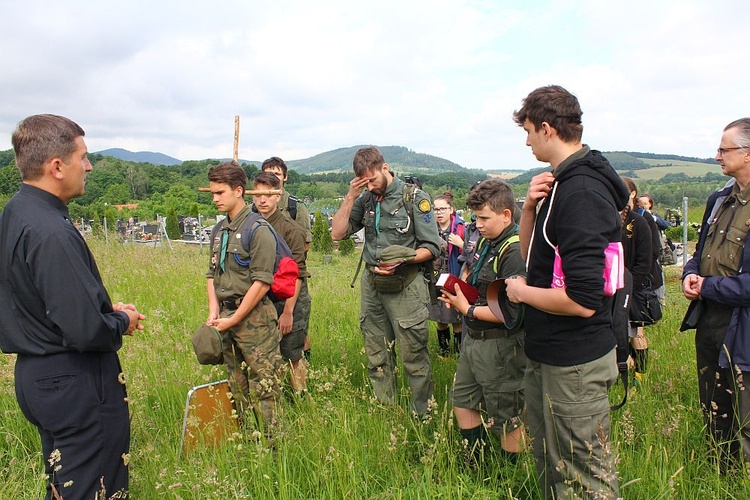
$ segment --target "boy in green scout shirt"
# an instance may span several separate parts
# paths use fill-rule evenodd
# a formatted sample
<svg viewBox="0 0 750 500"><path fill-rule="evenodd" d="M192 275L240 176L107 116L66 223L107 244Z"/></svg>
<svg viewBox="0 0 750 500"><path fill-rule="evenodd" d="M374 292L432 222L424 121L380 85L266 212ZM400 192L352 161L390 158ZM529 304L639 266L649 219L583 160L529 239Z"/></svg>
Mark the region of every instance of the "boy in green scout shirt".
<svg viewBox="0 0 750 500"><path fill-rule="evenodd" d="M290 194L283 186L288 180L288 168L285 162L281 158L274 156L263 161L260 171L273 173L279 180L282 193L277 205L279 211L296 222L305 233L305 251L307 252L312 241L312 223L308 209L305 203L299 198ZM310 340L308 333L309 321L305 324L304 337L304 357L309 363L311 351ZM309 319L310 311L310 307L308 307L307 315ZM303 287L307 287L306 278Z"/></svg>
<svg viewBox="0 0 750 500"><path fill-rule="evenodd" d="M235 408L242 420L250 409L260 407L256 417L263 420L268 438L277 426L276 407L279 395L279 381L283 363L279 349L281 335L277 326L277 314L273 304L266 295L273 281L276 247L276 240L269 227L261 226L253 234L249 252L244 250L241 240L245 220L251 210L243 199L247 180L244 170L236 163L226 163L210 168L208 175L213 201L217 208L228 215L211 241L207 288L209 315L206 323L222 333L224 363L227 367L229 384L234 398ZM257 405L250 403L250 397L257 401Z"/></svg>
<svg viewBox="0 0 750 500"><path fill-rule="evenodd" d="M495 279L525 275L525 266L520 251L517 233L518 228L513 220L514 198L510 185L499 179L491 179L480 182L468 195L467 204L476 215L476 227L481 236L474 251L462 271L462 279L479 289L480 294L476 304L470 304L456 284L454 294L444 291L440 300L449 304L464 315L466 327L454 382L452 397L456 419L462 436L467 442L471 464L481 457L487 427L500 435L502 456L514 463L523 447L523 425L521 419L524 402L522 384L526 362L523 345L524 333L520 325L516 325L519 314L518 305L505 302L505 309L513 318L496 317L487 304L487 288ZM482 417L482 412L486 412L486 421Z"/></svg>
<svg viewBox="0 0 750 500"><path fill-rule="evenodd" d="M253 194L254 209L263 216L290 248L293 257L300 269L294 296L274 304L279 317L279 329L282 335L280 349L282 357L291 364L291 386L295 392L300 393L306 390L307 362L304 358L304 347L309 321L311 301L307 285L307 278L311 275L306 267L305 233L299 225L285 215L277 206L282 195ZM256 175L253 185L255 190L281 190L281 183L273 172L264 171Z"/></svg>

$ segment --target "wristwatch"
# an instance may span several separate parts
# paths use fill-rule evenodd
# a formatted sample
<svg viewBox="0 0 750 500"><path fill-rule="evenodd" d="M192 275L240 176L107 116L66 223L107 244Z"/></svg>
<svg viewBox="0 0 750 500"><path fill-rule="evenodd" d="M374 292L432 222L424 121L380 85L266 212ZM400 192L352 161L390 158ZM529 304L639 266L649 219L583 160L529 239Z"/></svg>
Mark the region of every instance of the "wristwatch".
<svg viewBox="0 0 750 500"><path fill-rule="evenodd" d="M476 305L471 305L468 309L466 314L465 316L470 319L476 319L476 317L474 315L474 311L476 307Z"/></svg>

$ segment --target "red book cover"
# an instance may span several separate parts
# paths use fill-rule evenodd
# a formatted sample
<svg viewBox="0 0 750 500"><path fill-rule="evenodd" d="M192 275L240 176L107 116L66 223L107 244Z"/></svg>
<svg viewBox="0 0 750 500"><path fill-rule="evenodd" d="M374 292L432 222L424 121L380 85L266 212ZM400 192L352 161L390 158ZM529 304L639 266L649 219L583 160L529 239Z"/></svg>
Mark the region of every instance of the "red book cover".
<svg viewBox="0 0 750 500"><path fill-rule="evenodd" d="M479 290L473 286L451 274L445 273L440 275L436 283L437 286L447 290L447 292L455 295L455 289L454 285L458 284L462 292L469 302L469 303L474 304L477 300L479 296Z"/></svg>

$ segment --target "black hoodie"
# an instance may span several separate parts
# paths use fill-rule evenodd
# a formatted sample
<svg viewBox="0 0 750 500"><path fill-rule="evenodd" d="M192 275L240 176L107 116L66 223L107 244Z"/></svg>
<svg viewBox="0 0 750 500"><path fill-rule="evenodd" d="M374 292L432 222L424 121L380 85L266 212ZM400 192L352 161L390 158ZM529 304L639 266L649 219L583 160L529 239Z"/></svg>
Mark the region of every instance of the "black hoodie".
<svg viewBox="0 0 750 500"><path fill-rule="evenodd" d="M596 312L591 318L554 315L528 306L524 323L526 332L525 351L528 358L538 362L559 366L570 366L590 362L610 352L616 345L611 323L611 298L603 295L604 250L610 242L619 242L621 238L621 223L619 211L626 205L630 192L602 154L585 146L583 150L561 164L554 172L556 180L553 190L540 206L536 219L526 282L533 287L550 288L554 257L554 247L558 246L563 266L567 294L573 301Z"/></svg>

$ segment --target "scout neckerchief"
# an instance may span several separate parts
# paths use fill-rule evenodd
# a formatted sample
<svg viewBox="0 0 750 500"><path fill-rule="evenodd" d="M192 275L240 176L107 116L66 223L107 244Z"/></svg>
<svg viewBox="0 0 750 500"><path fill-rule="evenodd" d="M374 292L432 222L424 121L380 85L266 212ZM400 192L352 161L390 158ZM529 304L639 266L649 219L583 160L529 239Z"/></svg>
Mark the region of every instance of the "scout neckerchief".
<svg viewBox="0 0 750 500"><path fill-rule="evenodd" d="M228 228L222 228L221 235L220 262L220 266L221 272L225 272L225 265L227 250L229 233Z"/></svg>
<svg viewBox="0 0 750 500"><path fill-rule="evenodd" d="M380 224L381 206L381 202L383 198L383 195L378 195L375 199L376 203L375 208L375 226L376 236L380 236Z"/></svg>
<svg viewBox="0 0 750 500"><path fill-rule="evenodd" d="M491 245L486 241L484 237L481 237L476 249L482 248L479 258L471 276L471 285L476 286L477 281L479 273L480 272L486 258L489 248Z"/></svg>

